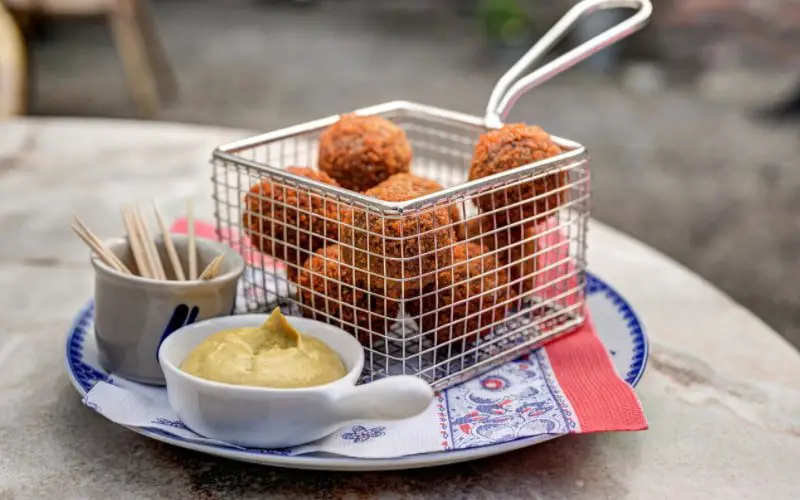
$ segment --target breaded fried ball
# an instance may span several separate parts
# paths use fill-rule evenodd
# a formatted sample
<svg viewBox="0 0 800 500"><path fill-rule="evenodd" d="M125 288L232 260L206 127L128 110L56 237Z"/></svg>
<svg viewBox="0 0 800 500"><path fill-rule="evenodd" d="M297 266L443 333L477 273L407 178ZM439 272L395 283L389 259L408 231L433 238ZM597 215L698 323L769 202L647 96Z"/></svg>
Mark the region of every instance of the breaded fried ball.
<svg viewBox="0 0 800 500"><path fill-rule="evenodd" d="M374 187L384 187L388 185L404 186L410 191L415 191L422 195L429 194L443 189L443 186L434 180L430 179L406 172L394 174Z"/></svg>
<svg viewBox="0 0 800 500"><path fill-rule="evenodd" d="M492 324L503 320L512 304L513 292L508 286L507 272L499 268L496 256L477 243L459 243L453 249L453 267L438 272L436 281L426 285L420 298L405 302L406 312L417 321L422 332L434 335L437 345L458 339L454 346L460 345L462 337L468 342L475 342L478 338L489 334L497 326Z"/></svg>
<svg viewBox="0 0 800 500"><path fill-rule="evenodd" d="M245 198L245 210L243 214L243 224L254 246L263 252L286 262L288 278L294 281L298 269L308 257L325 244L326 238L336 241L338 237L337 206L335 202L324 199L320 196L267 180L251 187ZM336 182L324 173L305 167L292 166L285 169L290 173L336 186Z"/></svg>
<svg viewBox="0 0 800 500"><path fill-rule="evenodd" d="M401 173L393 175L375 187L376 188L386 187L387 185L404 186L410 191L418 192L418 196L422 196L443 190L444 188L441 184L434 180L409 173ZM451 220L454 224L461 219L457 204L452 204L449 208Z"/></svg>
<svg viewBox="0 0 800 500"><path fill-rule="evenodd" d="M337 245L330 245L320 249L305 262L298 275L297 282L303 314L307 317L332 324L354 334L362 344L368 345L373 334L385 335L392 325L399 312L399 301L387 300L380 279L369 279L367 274L346 263L342 258L341 247Z"/></svg>
<svg viewBox="0 0 800 500"><path fill-rule="evenodd" d="M412 155L411 147L404 130L389 120L378 116L359 116L355 114L344 114L338 121L323 132L319 139L318 165L320 169L338 182L341 187L361 192L373 187L395 174L409 171Z"/></svg>
<svg viewBox="0 0 800 500"><path fill-rule="evenodd" d="M462 240L481 244L494 251L500 265L507 266L509 273L511 286L517 296L524 297L530 294L535 287L535 274L537 270L537 259L541 250L536 232L535 226L528 226L518 225L507 227L501 226L497 228L491 215L485 215L472 218L460 225L463 230Z"/></svg>
<svg viewBox="0 0 800 500"><path fill-rule="evenodd" d="M541 127L522 124L509 124L481 135L475 148L468 176L469 180L475 180L549 158L561 154L562 150ZM483 212L488 212L509 206L508 210L500 210L496 212L498 218L504 225L525 220L535 224L547 217L544 213L555 209L565 203L567 198L567 190L552 192L569 184L568 172L553 172L531 181L513 185L476 198L475 203Z"/></svg>
<svg viewBox="0 0 800 500"><path fill-rule="evenodd" d="M387 286L390 296L400 298L417 296L420 287L425 281L434 279L436 270L450 263L451 247L455 240L449 210L445 207L425 209L416 215L384 216L355 208L342 214L341 237L343 249L349 259L351 251L356 267L390 279ZM418 197L419 193L402 184L391 184L387 183L369 190L363 194L387 201L406 201Z"/></svg>

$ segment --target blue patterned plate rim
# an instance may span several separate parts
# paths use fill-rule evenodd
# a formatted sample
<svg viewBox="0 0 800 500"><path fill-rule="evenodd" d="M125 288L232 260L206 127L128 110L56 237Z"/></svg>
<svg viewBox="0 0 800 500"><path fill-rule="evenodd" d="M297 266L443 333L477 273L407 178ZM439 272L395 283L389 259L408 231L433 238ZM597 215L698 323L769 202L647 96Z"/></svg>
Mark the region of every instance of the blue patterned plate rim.
<svg viewBox="0 0 800 500"><path fill-rule="evenodd" d="M367 459L317 454L290 456L260 453L256 450L240 450L214 446L173 436L154 428L127 427L135 432L161 442L212 455L235 460L289 468L348 471L363 471L396 470L443 465L478 459L511 451L545 441L540 436L523 438L478 448L449 450L395 458ZM617 313L625 322L633 354L628 371L621 376L631 385L635 387L643 376L649 355L649 344L643 325L629 303L610 285L595 275L587 272L586 297L600 294L613 305ZM95 381L107 378L108 374L82 361L83 340L89 332L88 328L92 320L94 302L90 300L81 310L69 330L66 341L66 367L71 382L81 396L85 396Z"/></svg>

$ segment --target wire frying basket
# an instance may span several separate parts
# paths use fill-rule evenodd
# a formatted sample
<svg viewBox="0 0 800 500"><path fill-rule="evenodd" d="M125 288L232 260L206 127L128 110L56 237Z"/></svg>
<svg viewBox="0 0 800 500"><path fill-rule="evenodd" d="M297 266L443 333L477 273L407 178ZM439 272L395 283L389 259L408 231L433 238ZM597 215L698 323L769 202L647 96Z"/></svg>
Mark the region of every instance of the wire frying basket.
<svg viewBox="0 0 800 500"><path fill-rule="evenodd" d="M343 328L357 336L367 355L362 381L400 374L417 375L439 390L471 378L581 325L585 317L584 282L590 196L587 148L569 139L551 136L562 152L556 156L474 180L466 178L480 134L500 128L518 96L610 44L642 28L653 11L649 0L585 0L574 7L499 80L491 95L483 118L403 101L386 103L354 111L359 115L380 115L403 128L413 151L412 173L439 182L444 188L407 201L387 201L302 176L293 166L316 168L320 134L340 118L332 116L223 145L213 152L214 210L220 239L241 253L251 265L244 277L245 298L237 304L237 312L263 312L279 305L287 314L308 316ZM637 10L630 18L524 76L524 72L561 38L576 21L593 11L621 7Z"/></svg>

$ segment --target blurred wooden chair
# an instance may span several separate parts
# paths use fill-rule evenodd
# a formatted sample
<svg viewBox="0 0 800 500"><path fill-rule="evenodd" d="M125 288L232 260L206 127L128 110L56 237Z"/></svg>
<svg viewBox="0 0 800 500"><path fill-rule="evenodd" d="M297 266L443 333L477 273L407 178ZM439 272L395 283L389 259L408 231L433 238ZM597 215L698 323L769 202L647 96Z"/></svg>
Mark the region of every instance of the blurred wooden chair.
<svg viewBox="0 0 800 500"><path fill-rule="evenodd" d="M25 113L26 101L26 64L24 40L15 20L0 2L0 120L5 119Z"/></svg>
<svg viewBox="0 0 800 500"><path fill-rule="evenodd" d="M176 81L151 15L149 0L1 0L15 13L51 16L83 16L102 15L108 18L117 52L121 60L127 83L140 116L150 118L157 116L162 101L175 98L178 92Z"/></svg>

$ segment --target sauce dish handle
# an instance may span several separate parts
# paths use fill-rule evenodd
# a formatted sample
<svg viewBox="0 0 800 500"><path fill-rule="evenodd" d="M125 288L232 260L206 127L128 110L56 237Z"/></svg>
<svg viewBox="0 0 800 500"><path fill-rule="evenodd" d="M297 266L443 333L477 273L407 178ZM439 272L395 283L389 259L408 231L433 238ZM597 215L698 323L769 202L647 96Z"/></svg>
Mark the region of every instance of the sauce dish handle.
<svg viewBox="0 0 800 500"><path fill-rule="evenodd" d="M349 420L396 420L414 417L427 409L430 405L434 395L433 391L429 384L418 378L406 375L388 377L366 384L352 387L338 396L334 403L336 410L342 418Z"/></svg>

